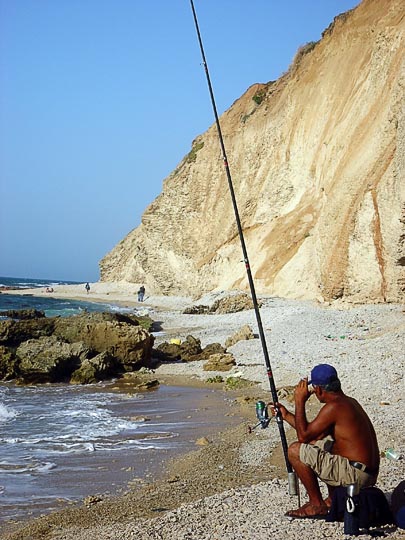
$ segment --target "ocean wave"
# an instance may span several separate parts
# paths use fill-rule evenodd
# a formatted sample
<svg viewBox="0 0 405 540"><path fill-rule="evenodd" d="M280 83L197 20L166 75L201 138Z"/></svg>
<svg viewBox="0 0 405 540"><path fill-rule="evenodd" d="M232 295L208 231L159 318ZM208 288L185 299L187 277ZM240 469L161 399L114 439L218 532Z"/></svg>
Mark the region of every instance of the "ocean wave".
<svg viewBox="0 0 405 540"><path fill-rule="evenodd" d="M7 406L2 403L0 403L0 423L3 423L11 420L15 418L19 413L14 409Z"/></svg>
<svg viewBox="0 0 405 540"><path fill-rule="evenodd" d="M81 284L81 282L62 280L48 280L44 279L24 278L0 277L0 286L7 287L30 288L38 288L50 286L65 285L77 285Z"/></svg>
<svg viewBox="0 0 405 540"><path fill-rule="evenodd" d="M114 452L115 451L121 451L127 449L131 449L131 451L138 450L143 452L147 450L165 450L173 448L175 445L167 443L152 444L148 441L147 443L141 440L128 440L126 441L120 441L113 443L97 443L95 446L95 450L99 452L102 451Z"/></svg>
<svg viewBox="0 0 405 540"><path fill-rule="evenodd" d="M48 452L53 453L81 453L86 452L93 453L96 449L94 442L76 442L74 443L59 443L58 448L52 449L48 449Z"/></svg>
<svg viewBox="0 0 405 540"><path fill-rule="evenodd" d="M0 461L0 474L14 474L37 473L46 473L56 468L57 466L55 463L51 462L36 461L29 458L26 460L30 459L29 463L12 463L8 461Z"/></svg>

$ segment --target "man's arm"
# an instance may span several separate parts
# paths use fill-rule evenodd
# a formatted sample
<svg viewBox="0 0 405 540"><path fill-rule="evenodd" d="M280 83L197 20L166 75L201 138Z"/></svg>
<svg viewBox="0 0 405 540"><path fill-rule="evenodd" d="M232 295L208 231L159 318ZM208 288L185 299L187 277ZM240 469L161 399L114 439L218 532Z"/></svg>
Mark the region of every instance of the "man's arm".
<svg viewBox="0 0 405 540"><path fill-rule="evenodd" d="M295 427L297 432L298 442L310 442L306 440L306 435L308 427L308 423L306 415L305 405L311 394L310 393L308 387L308 381L306 378L300 380L294 391L295 405Z"/></svg>

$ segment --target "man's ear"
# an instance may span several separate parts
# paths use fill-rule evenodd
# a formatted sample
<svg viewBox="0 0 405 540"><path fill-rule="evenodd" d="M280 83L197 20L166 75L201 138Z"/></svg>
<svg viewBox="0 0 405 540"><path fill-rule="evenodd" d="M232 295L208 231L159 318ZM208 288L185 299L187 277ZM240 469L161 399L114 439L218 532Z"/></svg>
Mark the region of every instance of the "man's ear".
<svg viewBox="0 0 405 540"><path fill-rule="evenodd" d="M323 392L323 388L319 386L315 386L314 389L315 394L318 399L322 396Z"/></svg>
<svg viewBox="0 0 405 540"><path fill-rule="evenodd" d="M324 388L320 386L316 389L318 389L318 394L319 398L322 398L325 392Z"/></svg>

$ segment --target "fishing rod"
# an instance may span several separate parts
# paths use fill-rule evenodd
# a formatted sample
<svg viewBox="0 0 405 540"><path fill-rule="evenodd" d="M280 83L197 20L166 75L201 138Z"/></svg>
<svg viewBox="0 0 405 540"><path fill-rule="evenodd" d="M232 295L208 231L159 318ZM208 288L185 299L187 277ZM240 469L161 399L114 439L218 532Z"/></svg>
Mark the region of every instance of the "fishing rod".
<svg viewBox="0 0 405 540"><path fill-rule="evenodd" d="M232 202L245 265L252 299L257 323L266 366L269 383L276 414L275 416L279 430L285 461L288 474L289 495L297 495L298 491L296 475L288 459L288 446L286 438L282 416L280 410L275 406L278 402L278 397L271 366L264 332L257 298L242 227L233 184L226 153L215 100L207 63L196 13L193 0L190 0L193 16L207 81L220 144Z"/></svg>

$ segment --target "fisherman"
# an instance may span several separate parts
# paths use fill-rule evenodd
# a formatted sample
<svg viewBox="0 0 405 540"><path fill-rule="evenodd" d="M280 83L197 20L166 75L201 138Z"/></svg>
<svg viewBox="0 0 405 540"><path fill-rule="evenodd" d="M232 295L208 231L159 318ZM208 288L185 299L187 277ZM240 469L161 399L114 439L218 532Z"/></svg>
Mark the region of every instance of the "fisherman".
<svg viewBox="0 0 405 540"><path fill-rule="evenodd" d="M335 368L327 364L319 364L312 369L310 381L306 378L301 379L294 391L295 407L295 415L279 403L270 406L273 417L278 409L283 419L296 430L298 440L289 446L288 457L291 464L308 493L309 501L298 509L287 512L286 516L298 519L324 519L331 505L334 487L356 484L359 489L375 485L378 476L380 455L375 431L367 414L356 400L344 394ZM323 405L314 421L308 422L305 409L306 403L313 392ZM318 478L327 484L329 497L323 500L318 482ZM312 390L308 389L312 384Z"/></svg>
<svg viewBox="0 0 405 540"><path fill-rule="evenodd" d="M85 286L85 288L87 292L87 295L90 291L90 286L88 282L87 282Z"/></svg>

